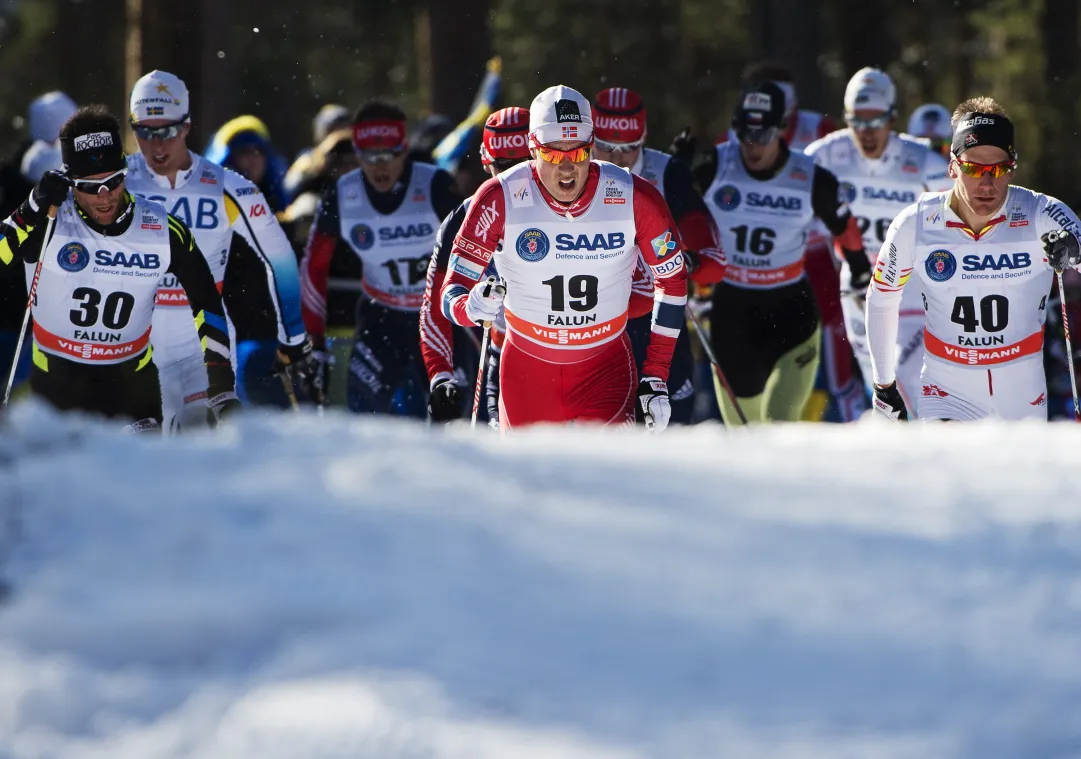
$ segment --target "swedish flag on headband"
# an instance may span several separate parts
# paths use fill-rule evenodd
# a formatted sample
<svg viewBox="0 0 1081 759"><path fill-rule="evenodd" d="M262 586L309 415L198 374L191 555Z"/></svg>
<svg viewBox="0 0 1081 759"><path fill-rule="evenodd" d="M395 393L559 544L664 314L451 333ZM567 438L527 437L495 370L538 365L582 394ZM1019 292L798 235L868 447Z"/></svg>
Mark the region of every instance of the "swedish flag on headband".
<svg viewBox="0 0 1081 759"><path fill-rule="evenodd" d="M489 114L493 112L501 91L501 58L497 56L489 60L486 67L487 71L474 100L469 115L448 135L436 147L433 152L433 160L437 166L451 172L455 171L468 149L482 129Z"/></svg>

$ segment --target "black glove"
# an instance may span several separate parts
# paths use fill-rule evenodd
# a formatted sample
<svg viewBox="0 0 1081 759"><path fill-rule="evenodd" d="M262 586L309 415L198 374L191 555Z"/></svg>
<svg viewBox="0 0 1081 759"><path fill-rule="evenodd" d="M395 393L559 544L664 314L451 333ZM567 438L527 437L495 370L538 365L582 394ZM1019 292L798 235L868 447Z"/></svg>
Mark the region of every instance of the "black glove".
<svg viewBox="0 0 1081 759"><path fill-rule="evenodd" d="M213 427L218 426L222 418L230 416L241 408L241 404L235 392L225 392L209 398L206 402L208 409L207 415L209 424Z"/></svg>
<svg viewBox="0 0 1081 759"><path fill-rule="evenodd" d="M1067 268L1081 264L1081 248L1076 237L1066 230L1054 230L1041 236L1049 265L1057 272L1063 271Z"/></svg>
<svg viewBox="0 0 1081 759"><path fill-rule="evenodd" d="M843 251L850 270L850 281L849 288L846 294L860 299L864 299L872 278L872 269L865 252L862 248L857 251Z"/></svg>
<svg viewBox="0 0 1081 759"><path fill-rule="evenodd" d="M295 345L279 344L275 358L274 373L283 374L291 381L295 378L300 380L302 386L310 399L318 405L325 405L326 354L320 351L315 351L311 340L307 336L302 343Z"/></svg>
<svg viewBox="0 0 1081 759"><path fill-rule="evenodd" d="M441 379L432 389L429 397L428 410L431 421L435 423L445 423L462 418L462 391L459 385L452 379Z"/></svg>
<svg viewBox="0 0 1081 759"><path fill-rule="evenodd" d="M50 170L43 175L34 188L30 197L30 206L33 211L41 213L47 212L51 206L61 206L66 200L72 183L65 174L56 170Z"/></svg>
<svg viewBox="0 0 1081 759"><path fill-rule="evenodd" d="M431 257L431 255L420 257L413 260L411 277L411 281L416 282L424 282L427 277L427 273Z"/></svg>
<svg viewBox="0 0 1081 759"><path fill-rule="evenodd" d="M699 262L699 258L696 252L688 250L683 250L683 255L686 269L689 276L698 268Z"/></svg>
<svg viewBox="0 0 1081 759"><path fill-rule="evenodd" d="M893 421L908 421L908 416L905 404L894 382L884 387L874 385L874 395L872 402L874 409Z"/></svg>
<svg viewBox="0 0 1081 759"><path fill-rule="evenodd" d="M696 138L692 135L690 126L686 126L683 131L674 138L668 150L670 154L686 162L688 165L692 163L695 155L696 147Z"/></svg>

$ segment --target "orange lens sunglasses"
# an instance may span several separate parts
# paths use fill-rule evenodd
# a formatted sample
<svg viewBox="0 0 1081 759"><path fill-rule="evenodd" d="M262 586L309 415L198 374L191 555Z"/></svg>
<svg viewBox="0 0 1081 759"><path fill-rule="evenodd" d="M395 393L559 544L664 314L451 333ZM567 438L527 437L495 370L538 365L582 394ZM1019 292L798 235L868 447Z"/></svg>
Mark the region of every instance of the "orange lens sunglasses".
<svg viewBox="0 0 1081 759"><path fill-rule="evenodd" d="M1008 161L994 164L983 164L955 159L960 170L965 174L974 178L981 178L986 175L990 175L992 179L998 179L1014 171L1016 167L1016 162L1012 161Z"/></svg>
<svg viewBox="0 0 1081 759"><path fill-rule="evenodd" d="M589 160L592 151L593 145L592 141L585 146L568 150L561 150L538 144L535 146L538 154L543 160L549 163L559 165L565 158L573 163L579 163Z"/></svg>

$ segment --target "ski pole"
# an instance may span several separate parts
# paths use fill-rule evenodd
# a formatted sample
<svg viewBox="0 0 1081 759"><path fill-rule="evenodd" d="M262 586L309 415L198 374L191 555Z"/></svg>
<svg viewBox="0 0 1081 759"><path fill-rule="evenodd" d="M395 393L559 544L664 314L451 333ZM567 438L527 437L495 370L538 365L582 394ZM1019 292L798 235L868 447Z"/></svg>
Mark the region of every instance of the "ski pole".
<svg viewBox="0 0 1081 759"><path fill-rule="evenodd" d="M291 408L293 411L300 412L299 404L293 387L292 376L287 370L283 370L278 373Z"/></svg>
<svg viewBox="0 0 1081 759"><path fill-rule="evenodd" d="M703 349L714 370L716 376L733 406L742 425L747 425L747 419L710 346L708 336L693 310L688 306L686 311L692 322Z"/></svg>
<svg viewBox="0 0 1081 759"><path fill-rule="evenodd" d="M1081 422L1081 404L1079 404L1079 398L1069 326L1063 276L1063 272L1057 269L1056 274L1059 293L1068 366L1075 412L1075 421Z"/></svg>
<svg viewBox="0 0 1081 759"><path fill-rule="evenodd" d="M492 323L490 320L483 322L483 336L481 341L479 367L476 382L472 408L471 423L471 429L475 429L477 420L482 389L484 383L485 371L487 363L487 353Z"/></svg>
<svg viewBox="0 0 1081 759"><path fill-rule="evenodd" d="M482 389L484 382L487 363L487 357L492 321L482 322L483 332L480 349L480 357L477 378L475 385L471 422L471 429L475 429L477 420ZM501 294L506 294L506 287L502 284L496 284L495 277L490 277L488 281L488 287L483 294L487 297L490 293L493 286Z"/></svg>
<svg viewBox="0 0 1081 759"><path fill-rule="evenodd" d="M29 324L34 301L47 246L51 240L56 222L57 206L50 206L48 213L48 219L45 237L45 241L42 245L32 280L25 312L10 370L7 378L2 407L6 408L9 403L15 375Z"/></svg>

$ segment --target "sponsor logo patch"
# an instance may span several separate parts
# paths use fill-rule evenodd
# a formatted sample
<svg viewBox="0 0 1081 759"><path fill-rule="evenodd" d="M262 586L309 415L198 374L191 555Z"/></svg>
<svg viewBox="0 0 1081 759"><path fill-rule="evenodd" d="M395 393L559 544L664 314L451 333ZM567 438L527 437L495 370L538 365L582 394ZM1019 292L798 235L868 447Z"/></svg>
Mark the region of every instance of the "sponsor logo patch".
<svg viewBox="0 0 1081 759"><path fill-rule="evenodd" d="M457 253L451 256L449 263L449 268L453 271L468 277L473 280L479 280L483 274L484 268L466 259L461 258Z"/></svg>
<svg viewBox="0 0 1081 759"><path fill-rule="evenodd" d="M927 276L932 280L938 282L943 282L948 280L955 274L957 266L956 259L952 253L948 250L940 249L932 252L927 258L925 264Z"/></svg>
<svg viewBox="0 0 1081 759"><path fill-rule="evenodd" d="M80 243L72 242L63 246L58 254L58 264L65 271L74 273L82 270L89 264L90 256L88 249Z"/></svg>
<svg viewBox="0 0 1081 759"><path fill-rule="evenodd" d="M519 236L516 242L516 251L523 260L530 262L536 262L542 260L549 253L549 239L543 231L535 228L531 228L523 231Z"/></svg>
<svg viewBox="0 0 1081 759"><path fill-rule="evenodd" d="M364 224L357 224L350 230L350 241L357 250L368 250L375 244L375 235L372 229L368 226Z"/></svg>
<svg viewBox="0 0 1081 759"><path fill-rule="evenodd" d="M76 152L114 145L112 135L108 132L96 132L80 136L74 139L73 145Z"/></svg>
<svg viewBox="0 0 1081 759"><path fill-rule="evenodd" d="M713 198L715 204L723 210L728 211L733 210L739 206L741 199L741 195L738 189L731 185L724 185L715 192Z"/></svg>
<svg viewBox="0 0 1081 759"><path fill-rule="evenodd" d="M666 230L663 234L656 237L650 242L658 259L663 259L678 247L678 243L673 238L671 230Z"/></svg>
<svg viewBox="0 0 1081 759"><path fill-rule="evenodd" d="M839 187L839 201L843 203L851 203L855 201L857 197L857 189L854 184L847 182L842 182Z"/></svg>

